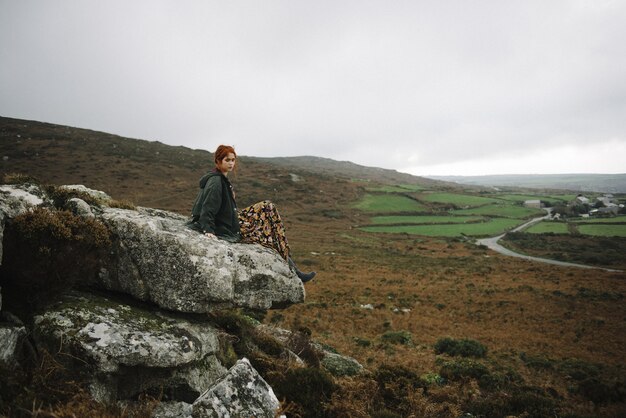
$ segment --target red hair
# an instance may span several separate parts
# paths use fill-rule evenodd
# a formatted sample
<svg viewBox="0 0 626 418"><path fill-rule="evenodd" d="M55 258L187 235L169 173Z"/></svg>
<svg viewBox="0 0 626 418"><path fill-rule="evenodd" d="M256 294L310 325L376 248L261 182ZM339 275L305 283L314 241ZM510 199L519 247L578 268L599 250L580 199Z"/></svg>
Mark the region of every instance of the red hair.
<svg viewBox="0 0 626 418"><path fill-rule="evenodd" d="M235 151L235 150L232 146L224 145L219 145L217 149L214 154L214 162L217 164L221 161L228 156L229 153L235 154L234 155L236 159L237 155Z"/></svg>

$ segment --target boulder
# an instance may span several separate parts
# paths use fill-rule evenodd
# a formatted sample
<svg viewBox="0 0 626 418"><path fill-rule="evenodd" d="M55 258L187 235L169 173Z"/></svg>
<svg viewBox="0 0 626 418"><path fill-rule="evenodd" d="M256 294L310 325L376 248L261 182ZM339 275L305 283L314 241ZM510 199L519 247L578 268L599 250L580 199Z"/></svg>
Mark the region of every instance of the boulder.
<svg viewBox="0 0 626 418"><path fill-rule="evenodd" d="M226 371L215 356L219 347L216 329L207 323L184 318L147 307L132 306L107 297L83 293L72 293L41 315L35 317L34 337L38 344L67 363L70 369L80 368L88 381L92 396L100 402L112 402L119 399L129 399L144 391L163 391L164 396L177 400L191 403Z"/></svg>
<svg viewBox="0 0 626 418"><path fill-rule="evenodd" d="M193 403L192 418L220 418L237 417L274 418L280 406L279 402L272 389L251 365L247 358L242 358L230 369L225 377L204 393Z"/></svg>
<svg viewBox="0 0 626 418"><path fill-rule="evenodd" d="M111 196L106 193L102 191L92 189L87 187L83 185L64 185L59 187L62 189L69 190L84 193L90 196L95 199L101 203L106 203L112 200Z"/></svg>
<svg viewBox="0 0 626 418"><path fill-rule="evenodd" d="M78 198L72 198L67 200L66 204L66 208L76 215L87 218L94 218L95 216L92 211L90 205L83 200Z"/></svg>
<svg viewBox="0 0 626 418"><path fill-rule="evenodd" d="M0 370L10 370L14 369L18 366L22 350L21 349L23 341L27 334L26 329L23 325L17 324L0 323Z"/></svg>
<svg viewBox="0 0 626 418"><path fill-rule="evenodd" d="M188 403L182 402L160 402L153 411L151 416L154 418L192 418L192 405Z"/></svg>
<svg viewBox="0 0 626 418"><path fill-rule="evenodd" d="M353 376L359 374L363 371L363 366L358 361L353 358L324 350L324 355L321 361L321 365L334 376Z"/></svg>
<svg viewBox="0 0 626 418"><path fill-rule="evenodd" d="M277 252L259 245L234 243L208 238L185 226L186 217L166 211L143 208L132 210L105 207L98 216L113 233L114 241L111 258L105 262L97 280L98 285L110 290L127 293L143 301L148 301L166 309L182 312L204 313L223 308L242 307L257 309L281 308L304 301L304 285Z"/></svg>

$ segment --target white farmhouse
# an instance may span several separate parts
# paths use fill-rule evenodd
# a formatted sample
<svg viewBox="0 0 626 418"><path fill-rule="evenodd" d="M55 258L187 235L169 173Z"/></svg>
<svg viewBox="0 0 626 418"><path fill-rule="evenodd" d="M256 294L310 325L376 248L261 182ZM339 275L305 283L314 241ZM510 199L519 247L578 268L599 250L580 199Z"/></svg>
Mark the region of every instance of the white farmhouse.
<svg viewBox="0 0 626 418"><path fill-rule="evenodd" d="M535 208L540 208L544 207L543 203L539 200L528 200L524 201L524 207Z"/></svg>

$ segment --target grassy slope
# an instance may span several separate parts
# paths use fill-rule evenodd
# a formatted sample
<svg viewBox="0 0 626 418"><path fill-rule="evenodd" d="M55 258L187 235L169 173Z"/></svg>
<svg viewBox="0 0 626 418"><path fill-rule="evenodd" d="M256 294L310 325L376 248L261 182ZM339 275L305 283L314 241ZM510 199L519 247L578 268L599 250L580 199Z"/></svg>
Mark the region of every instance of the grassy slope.
<svg viewBox="0 0 626 418"><path fill-rule="evenodd" d="M623 377L626 354L626 304L622 303L626 288L623 274L551 266L509 258L453 240L390 234L371 234L352 227L367 223L368 217L351 206L365 193L364 187L380 187L371 181L359 183L349 174L314 172L314 165L290 166L274 165L272 161L243 157L235 183L241 206L262 199L271 199L280 206L295 257L303 267L318 270L318 278L307 285L306 303L269 314L267 318L286 328L308 327L315 338L355 358L371 369L385 363L409 366L419 374L440 370L432 346L442 336L477 339L489 348L488 364L515 369L528 384L556 391L565 410L588 415L619 416L624 404L614 404L594 410L593 404L567 391L573 380L552 369L536 371L520 359L526 354L555 361L571 358L602 365ZM54 184L80 183L109 192L115 199L129 199L139 204L187 213L196 194L196 181L209 165L210 153L151 142L131 140L96 132L23 121L0 119L0 155L10 157L1 163L1 173L24 172ZM413 334L413 345L394 345L382 341L383 333L404 330ZM468 391L459 385L457 393L445 395L450 403L462 404ZM294 183L288 173L300 174L305 181ZM362 303L375 305L374 310L361 309ZM428 402L443 402L434 398Z"/></svg>

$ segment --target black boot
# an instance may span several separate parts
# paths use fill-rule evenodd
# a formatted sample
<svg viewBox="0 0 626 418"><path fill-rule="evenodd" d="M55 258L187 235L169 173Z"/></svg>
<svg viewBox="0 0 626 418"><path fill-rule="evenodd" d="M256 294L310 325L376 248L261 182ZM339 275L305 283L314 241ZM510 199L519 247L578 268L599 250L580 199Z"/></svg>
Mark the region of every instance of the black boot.
<svg viewBox="0 0 626 418"><path fill-rule="evenodd" d="M294 270L303 283L305 283L311 280L316 276L316 272L313 271L308 273L303 273L305 272L300 271L291 258L288 258L289 266L294 269Z"/></svg>

